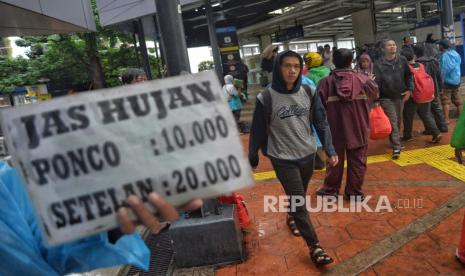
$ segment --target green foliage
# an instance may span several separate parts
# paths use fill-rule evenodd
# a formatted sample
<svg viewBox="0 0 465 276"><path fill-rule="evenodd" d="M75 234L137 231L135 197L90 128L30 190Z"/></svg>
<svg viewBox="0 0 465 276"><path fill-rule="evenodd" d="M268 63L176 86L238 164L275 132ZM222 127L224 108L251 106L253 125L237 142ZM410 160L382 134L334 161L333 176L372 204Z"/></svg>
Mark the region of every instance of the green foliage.
<svg viewBox="0 0 465 276"><path fill-rule="evenodd" d="M20 57L16 58L12 58L7 56L0 56L0 92L11 92L15 90L15 86L20 86L34 82L38 78L30 69L30 61L24 58Z"/></svg>
<svg viewBox="0 0 465 276"><path fill-rule="evenodd" d="M211 61L203 61L198 64L198 70L199 72L214 69L214 63Z"/></svg>
<svg viewBox="0 0 465 276"><path fill-rule="evenodd" d="M19 86L31 84L36 84L38 79L45 78L50 79L51 82L64 82L72 84L74 87L87 86L90 82L87 66L88 60L85 42L82 35L49 35L51 36L29 37L24 37L16 42L17 46L27 47L31 47L27 54L30 59L20 58L9 58L1 61L0 66L0 92L12 91L15 86ZM129 68L140 67L137 63L135 50L128 35L106 30L98 33L98 48L107 87L110 87L121 85L119 78L122 72ZM160 61L156 58L150 55L149 57L153 78L161 78L158 68Z"/></svg>
<svg viewBox="0 0 465 276"><path fill-rule="evenodd" d="M30 47L26 55L30 59L1 57L0 64L0 92L6 92L13 91L15 86L21 86L31 84L36 84L39 79L45 78L53 82L60 82L69 83L74 87L87 87L90 82L90 74L87 69L89 61L84 34L58 34L45 36L26 36L16 41L16 45L22 47ZM109 87L121 85L119 78L122 72L129 68L140 67L137 62L135 49L130 35L101 27L99 23L95 0L91 0L97 27L97 48L106 84ZM152 70L152 78L161 78L158 68L160 61L156 58L150 55L149 59Z"/></svg>

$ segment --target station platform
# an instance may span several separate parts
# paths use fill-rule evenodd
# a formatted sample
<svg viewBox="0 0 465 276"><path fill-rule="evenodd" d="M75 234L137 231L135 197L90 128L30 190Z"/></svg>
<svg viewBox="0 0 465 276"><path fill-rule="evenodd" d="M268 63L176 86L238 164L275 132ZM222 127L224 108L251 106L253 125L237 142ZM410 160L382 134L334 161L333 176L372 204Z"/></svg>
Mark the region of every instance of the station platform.
<svg viewBox="0 0 465 276"><path fill-rule="evenodd" d="M254 174L256 185L252 188L241 192L247 203L253 223L246 231L245 236L249 257L243 264L231 265L216 269L216 275L359 275L465 275L465 267L456 260L454 254L460 238L460 233L465 211L465 167L455 163L453 149L448 145L451 133L445 134L440 144L430 144L431 137L419 134L423 129L419 121L415 121L415 133L413 141L407 142L399 160L391 160L388 140L371 141L369 147L368 168L364 185L365 194L373 196L368 205L375 210L379 197L387 196L393 208L392 212L371 213L367 212L349 213L338 212L326 213L311 213L310 217L322 245L334 259L334 263L324 268L316 268L310 260L308 250L302 238L293 236L285 223L286 213L278 213L264 212L263 195L284 195L284 191L272 170L270 162L262 156L258 167ZM315 191L323 183L325 171L316 171L311 181L308 193L312 200L316 200ZM248 135L241 135L245 150L247 151ZM451 121L450 129L454 128L455 120ZM345 201L344 206L348 207L349 203Z"/></svg>

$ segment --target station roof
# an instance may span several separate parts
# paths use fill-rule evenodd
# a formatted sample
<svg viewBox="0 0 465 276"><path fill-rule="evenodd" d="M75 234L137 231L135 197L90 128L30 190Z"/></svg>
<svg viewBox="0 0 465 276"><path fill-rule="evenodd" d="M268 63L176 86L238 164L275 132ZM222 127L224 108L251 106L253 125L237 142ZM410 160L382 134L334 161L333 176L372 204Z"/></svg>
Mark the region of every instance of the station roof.
<svg viewBox="0 0 465 276"><path fill-rule="evenodd" d="M212 9L217 22L215 27L236 26L242 44L257 43L259 35L268 34L274 37L278 31L301 25L305 35L299 39L345 38L353 36L352 21L351 15L355 12L373 7L376 15L377 32L414 29L418 14L424 19L438 17L436 0L291 0L211 0ZM102 25L129 31L133 28L132 20L136 18L146 19L156 13L154 0L97 0ZM188 47L205 46L210 45L205 7L207 1L199 0L180 0L186 38ZM453 0L454 12L458 12L465 7L465 0ZM417 3L420 3L421 10L417 13Z"/></svg>
<svg viewBox="0 0 465 276"><path fill-rule="evenodd" d="M90 3L88 0L49 0L45 1L35 0L0 0L0 37L30 35L38 35L60 33L83 32L90 32L96 30Z"/></svg>
<svg viewBox="0 0 465 276"><path fill-rule="evenodd" d="M298 25L302 25L304 30L304 39L337 37L341 38L353 36L352 21L351 14L357 11L369 9L372 4L376 15L377 31L407 30L414 27L417 22L417 15L416 4L420 2L422 19L438 17L436 0L425 1L421 0L318 0L296 1L290 0L285 1L263 0L254 1L242 0L221 0L219 5L213 7L218 19L217 26L236 26L242 42L257 42L259 35L266 34L275 35L277 31ZM208 44L208 33L205 13L202 7L183 12L184 25L187 38L192 44ZM465 0L453 0L454 12L461 10L465 5Z"/></svg>

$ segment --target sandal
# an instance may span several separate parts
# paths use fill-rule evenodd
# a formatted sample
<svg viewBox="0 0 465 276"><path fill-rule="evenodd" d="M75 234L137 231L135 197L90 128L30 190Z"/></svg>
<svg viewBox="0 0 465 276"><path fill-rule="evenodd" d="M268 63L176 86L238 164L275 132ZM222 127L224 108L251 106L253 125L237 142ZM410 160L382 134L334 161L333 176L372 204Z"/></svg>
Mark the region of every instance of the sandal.
<svg viewBox="0 0 465 276"><path fill-rule="evenodd" d="M295 222L295 221L293 217L288 215L287 220L287 224L289 228L294 236L300 236L300 233Z"/></svg>
<svg viewBox="0 0 465 276"><path fill-rule="evenodd" d="M315 245L312 249L310 255L312 262L317 266L321 266L333 263L333 259L330 257L328 255L323 249L320 245Z"/></svg>

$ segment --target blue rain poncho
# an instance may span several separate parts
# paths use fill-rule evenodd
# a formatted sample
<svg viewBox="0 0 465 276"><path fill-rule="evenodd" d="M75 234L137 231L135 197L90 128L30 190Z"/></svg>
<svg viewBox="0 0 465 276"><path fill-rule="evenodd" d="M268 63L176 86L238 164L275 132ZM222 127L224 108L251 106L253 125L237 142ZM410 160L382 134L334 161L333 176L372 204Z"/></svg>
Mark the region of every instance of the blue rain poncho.
<svg viewBox="0 0 465 276"><path fill-rule="evenodd" d="M21 180L15 171L4 162L0 160L0 275L63 275L63 274L84 272L99 268L128 264L134 265L148 271L150 252L138 233L122 236L114 245L108 241L107 233L104 233L62 245L48 248L43 245L41 231L30 201Z"/></svg>
<svg viewBox="0 0 465 276"><path fill-rule="evenodd" d="M440 60L440 66L443 79L444 83L451 85L459 85L461 81L461 70L460 66L461 62L461 58L459 54L453 49L449 49L441 55Z"/></svg>

